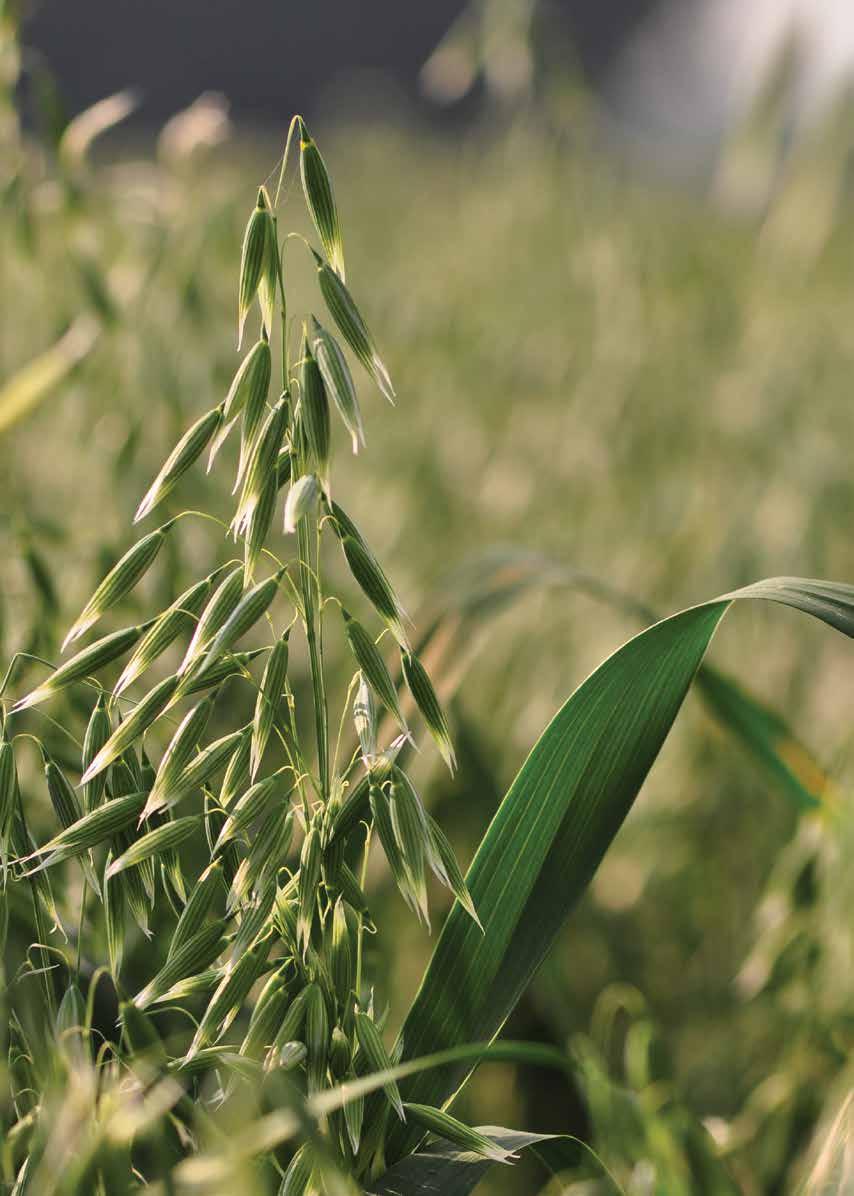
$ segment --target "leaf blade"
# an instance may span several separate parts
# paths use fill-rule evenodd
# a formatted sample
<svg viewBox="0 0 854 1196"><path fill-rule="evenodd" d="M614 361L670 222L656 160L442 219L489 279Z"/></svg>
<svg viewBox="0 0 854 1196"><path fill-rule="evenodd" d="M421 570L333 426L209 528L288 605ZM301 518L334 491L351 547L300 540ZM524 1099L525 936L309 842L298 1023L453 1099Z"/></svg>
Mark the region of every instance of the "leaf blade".
<svg viewBox="0 0 854 1196"><path fill-rule="evenodd" d="M404 1059L496 1035L541 962L570 909L586 885L627 814L674 721L719 622L734 600L761 598L805 611L850 636L854 634L854 587L788 578L767 580L681 612L650 627L623 645L576 690L537 742L487 831L466 879L484 926L483 937L459 904L451 911L401 1033ZM465 1079L465 1067L452 1067L417 1076L404 1087L404 1099L440 1106ZM387 1156L394 1161L419 1140L410 1128L394 1127Z"/></svg>

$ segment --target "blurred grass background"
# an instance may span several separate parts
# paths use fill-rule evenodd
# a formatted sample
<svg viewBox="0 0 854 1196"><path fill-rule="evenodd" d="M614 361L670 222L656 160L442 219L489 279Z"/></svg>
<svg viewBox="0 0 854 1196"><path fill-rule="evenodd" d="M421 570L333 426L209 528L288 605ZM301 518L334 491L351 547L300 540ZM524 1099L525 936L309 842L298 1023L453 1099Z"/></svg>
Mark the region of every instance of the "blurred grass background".
<svg viewBox="0 0 854 1196"><path fill-rule="evenodd" d="M649 181L602 152L587 98L569 87L553 102L447 134L384 114L349 122L343 109L313 130L333 171L348 255L348 279L374 330L400 395L395 411L366 391L367 450L356 466L338 436L337 493L388 567L417 623L450 591L452 576L490 550L533 553L589 572L666 613L762 576L792 573L849 581L854 574L851 374L854 370L853 244L840 111L799 151L763 174L760 204L726 203L755 185L763 130L745 129L702 194ZM773 703L832 769L835 799L817 815L800 816L692 698L626 826L508 1031L515 1036L577 1043L588 1099L549 1076L492 1068L475 1079L464 1108L477 1121L588 1135L629 1192L724 1192L695 1178L687 1117L702 1119L744 1193L796 1192L816 1129L846 1089L854 991L850 804L852 659L843 642L778 610L736 611L712 658ZM224 394L236 365L234 314L239 239L259 181L275 168L281 147L259 135L228 135L218 109L201 107L172 124L155 150L111 137L105 152L21 130L15 113L16 49L5 37L0 240L0 399L22 398L21 372L59 342L57 372L0 435L2 659L22 648L52 658L59 631L130 536L132 509L180 431ZM541 581L481 629L451 671L460 776L449 784L425 750L416 772L428 801L467 862L491 814L538 733L578 682L637 627L628 617L550 580L544 564ZM376 965L398 1022L431 948L379 874ZM145 595L164 604L222 549L208 528L186 524ZM225 511L228 498L197 471L174 503ZM310 269L296 251L285 260L290 293L314 303ZM534 1169L495 1180L494 1192L537 1190ZM609 1039L603 1010L618 983L626 1004ZM618 1117L604 1074L635 1093ZM48 805L32 776L30 800Z"/></svg>

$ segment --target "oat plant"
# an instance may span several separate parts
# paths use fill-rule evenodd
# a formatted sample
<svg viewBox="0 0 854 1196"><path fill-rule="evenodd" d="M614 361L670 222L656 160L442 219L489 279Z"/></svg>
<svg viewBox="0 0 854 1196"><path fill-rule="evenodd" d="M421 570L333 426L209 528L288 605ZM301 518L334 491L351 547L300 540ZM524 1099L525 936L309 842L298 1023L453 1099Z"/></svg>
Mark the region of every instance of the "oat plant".
<svg viewBox="0 0 854 1196"><path fill-rule="evenodd" d="M376 932L363 888L370 844L377 840L407 905L429 925L427 877L432 872L478 920L453 849L425 808L402 764L421 723L450 769L455 765L448 724L427 672L410 645L407 616L387 574L344 506L332 498L332 444L339 425L354 453L366 442L361 409L345 345L388 401L395 401L390 378L346 282L338 216L327 169L301 118L293 121L274 198L262 185L246 227L238 276L238 345L252 335L225 399L197 419L174 447L137 508L134 523L152 522L185 473L206 453L208 470L233 471L234 515L217 536L229 558L144 623L103 634L103 621L153 566L166 540L203 512L181 511L142 536L109 571L66 633L63 660L32 691L5 705L0 765L3 865L9 884L30 884L39 941L62 923L49 889L51 869L72 860L83 870L76 967L43 973L45 998L60 1045L65 1030L85 1021L79 958L102 944L120 1003L120 1031L98 1062L107 1073L167 1058L170 1071L195 1077L237 1058L236 1075L290 1075L294 1094L312 1095L392 1064L381 1032L385 1010L364 965L364 936ZM358 1178L381 1170L388 1119L408 1117L394 1082L373 1105L354 1100L290 1160L270 1160L288 1194L313 1190L326 1172ZM73 684L92 696L74 784L39 738L16 729L19 717ZM138 992L126 991L122 964L130 921L147 934L158 895L172 908L172 934L165 960ZM58 828L53 838L36 846L18 788L15 759L24 736L37 740ZM278 208L293 135L297 135L302 191L323 252L280 230ZM328 316L288 311L284 249L311 253ZM312 703L307 737L287 675L293 633L306 638ZM159 1043L157 1008L193 998L196 1024L185 1040ZM324 637L352 655L353 678L347 692L330 701L326 691ZM230 686L248 685L255 694L253 718L210 740L208 723L228 720ZM64 1183L105 1185L106 1128ZM33 1117L26 1174L39 1191L51 1153ZM324 576L323 545L332 540L351 579L346 600ZM199 875L186 875L179 850L195 839L207 860ZM251 1015L239 1042L228 1034L251 994ZM434 1128L441 1111L412 1109L411 1117ZM413 730L402 712L401 684L411 696ZM111 685L98 679L118 659L124 665ZM154 738L164 745L156 765L148 756ZM505 1152L467 1132L488 1155Z"/></svg>
<svg viewBox="0 0 854 1196"><path fill-rule="evenodd" d="M655 623L616 652L574 693L540 738L485 833L466 878L406 769L425 732L451 772L456 764L449 723L415 646L417 637L389 575L358 527L357 499L334 488L334 449L359 453L369 441L353 371L392 404L396 393L355 295L370 292L366 281L348 276L338 212L327 168L302 119L291 125L275 189L261 186L246 226L236 287L239 360L226 397L195 420L171 451L135 511L143 533L107 574L67 631L63 657L29 693L3 698L0 746L0 857L4 928L11 917L33 932L28 956L3 981L7 1016L2 1178L11 1193L279 1192L284 1196L357 1193L466 1196L492 1164L508 1164L530 1147L550 1170L598 1164L580 1145L565 1139L465 1124L449 1108L474 1068L495 1059L570 1068L562 1050L500 1040L499 1032L632 805L725 612L735 600L762 598L803 610L849 635L854 634L854 587L789 579L761 582ZM395 1041L388 1032L389 994L377 991L366 944L378 932L365 882L371 850L381 854L413 918L430 927L429 875L455 898L422 983ZM132 626L121 625L122 602L157 563L164 545L200 520L221 554L215 565L163 610ZM231 490L236 504L228 526L208 512L171 508L186 470L206 464ZM285 229L282 198L293 152L317 245ZM39 839L19 769L33 767L33 748L53 812L54 832ZM49 707L56 694L74 686L86 725L63 728L73 747L57 753ZM288 263L295 252L309 254L318 288L304 310L288 287ZM153 930L149 970L143 986L130 985L125 961L130 940ZM353 677L345 693L327 692L328 653L348 653ZM288 666L298 647L311 683L298 703ZM238 688L252 694L252 718L234 720ZM57 873L66 881L66 901L53 897ZM104 989L114 994L116 1010L102 1011Z"/></svg>

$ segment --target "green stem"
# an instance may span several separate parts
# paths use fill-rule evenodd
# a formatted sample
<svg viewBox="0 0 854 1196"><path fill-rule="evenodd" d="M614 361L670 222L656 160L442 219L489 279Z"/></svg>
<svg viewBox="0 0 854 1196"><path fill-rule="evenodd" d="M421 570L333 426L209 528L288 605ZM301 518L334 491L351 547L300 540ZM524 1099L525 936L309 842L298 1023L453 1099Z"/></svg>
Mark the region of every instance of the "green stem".
<svg viewBox="0 0 854 1196"><path fill-rule="evenodd" d="M49 1011L52 1023L55 1027L57 1011L56 997L54 985L52 967L49 956L40 946L39 951L42 962L42 977ZM44 943L47 937L37 892L34 881L30 879L30 891L36 929L40 944Z"/></svg>
<svg viewBox="0 0 854 1196"><path fill-rule="evenodd" d="M357 998L361 1000L361 989L363 954L364 920L364 915L360 913L358 919L357 948L355 991ZM369 823L366 828L366 832L360 876L360 885L363 892L365 888L372 835L372 827Z"/></svg>
<svg viewBox="0 0 854 1196"><path fill-rule="evenodd" d="M39 953L42 963L42 977L49 1011L54 1025L57 1011L56 995L50 958L46 951L40 946ZM30 876L28 880L36 930L39 944L45 944L48 936L44 923L35 880ZM27 828L26 820L24 816L22 796L19 789L16 795L18 814L22 827ZM41 750L42 746L37 737L28 732L19 732L12 740L25 739L31 740Z"/></svg>
<svg viewBox="0 0 854 1196"><path fill-rule="evenodd" d="M32 660L47 666L49 668L54 670L57 666L53 663L39 656L23 651L18 651L13 656L10 662L7 670L0 685L0 698L5 692L6 688L9 683L15 667L19 660L24 659Z"/></svg>
<svg viewBox="0 0 854 1196"><path fill-rule="evenodd" d="M307 797L303 777L308 773L301 749L295 717L295 705L292 691L286 678L285 689L285 698L288 708L289 723L292 741L298 767L294 772L298 779L297 786L301 801L306 830L310 821L310 809ZM282 731L281 737L290 758L290 752L287 747L286 738Z"/></svg>
<svg viewBox="0 0 854 1196"><path fill-rule="evenodd" d="M314 701L320 787L323 801L329 797L329 767L328 716L318 621L316 617L316 590L310 562L310 540L308 527L304 518L298 525L298 535L301 585Z"/></svg>
<svg viewBox="0 0 854 1196"><path fill-rule="evenodd" d="M80 980L82 949L82 938L85 916L85 909L88 890L88 881L84 878L83 882L77 933L76 960L75 972L78 985Z"/></svg>
<svg viewBox="0 0 854 1196"><path fill-rule="evenodd" d="M321 796L324 801L328 799L330 788L329 771L328 714L322 660L322 619L317 619L321 598L318 574L312 569L310 536L306 520L302 518L297 529L298 538L300 583L313 692L319 776ZM274 213L273 224L277 250L277 274L281 305L281 381L283 393L287 391L290 360L287 327L287 310L281 260L278 248L277 221ZM293 433L292 408L289 403L288 419L292 448L298 468L292 473L294 478L300 476L301 463L296 458ZM319 556L319 531L317 541Z"/></svg>

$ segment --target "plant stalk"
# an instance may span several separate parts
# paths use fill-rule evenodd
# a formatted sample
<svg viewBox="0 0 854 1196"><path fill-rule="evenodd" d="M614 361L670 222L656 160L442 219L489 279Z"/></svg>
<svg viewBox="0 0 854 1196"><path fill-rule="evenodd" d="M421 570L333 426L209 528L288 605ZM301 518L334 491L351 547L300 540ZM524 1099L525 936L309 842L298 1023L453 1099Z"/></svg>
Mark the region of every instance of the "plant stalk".
<svg viewBox="0 0 854 1196"><path fill-rule="evenodd" d="M304 518L298 525L301 589L304 607L306 633L308 646L314 705L320 787L323 800L327 801L329 794L329 771L328 716L320 641L318 636L315 584L311 566L309 529Z"/></svg>
<svg viewBox="0 0 854 1196"><path fill-rule="evenodd" d="M322 661L322 649L318 627L319 594L312 570L310 538L306 520L301 519L297 528L300 572L300 587L302 598L312 684L320 787L323 801L328 799L330 788L329 773L328 712ZM282 265L278 245L277 223L275 212L272 217L276 248L277 278L281 301L281 378L283 391L288 391L289 354L286 299L282 274ZM289 433L293 434L293 411L290 402L288 408ZM292 454L296 454L292 435ZM318 530L318 568L319 564L319 534Z"/></svg>

